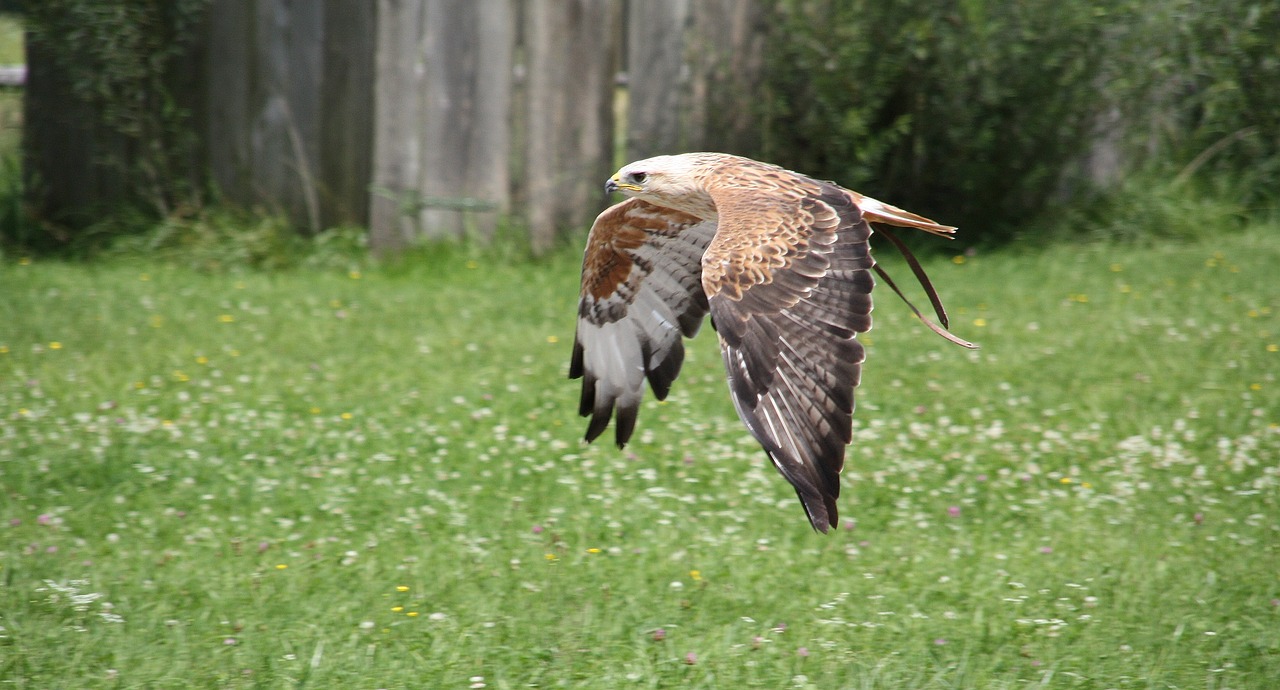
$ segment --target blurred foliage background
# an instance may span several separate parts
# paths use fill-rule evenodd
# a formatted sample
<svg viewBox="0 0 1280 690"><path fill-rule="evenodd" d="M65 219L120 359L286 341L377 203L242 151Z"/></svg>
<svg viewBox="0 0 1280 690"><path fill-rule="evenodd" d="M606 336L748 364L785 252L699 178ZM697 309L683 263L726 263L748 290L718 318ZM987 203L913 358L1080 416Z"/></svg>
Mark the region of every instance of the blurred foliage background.
<svg viewBox="0 0 1280 690"><path fill-rule="evenodd" d="M1029 0L1014 3L979 0L876 3L821 0L781 0L768 57L768 139L763 154L785 165L842 181L869 194L942 214L993 241L1007 240L1032 221L1072 206L1074 222L1102 225L1117 211L1108 194L1132 197L1147 191L1177 199L1193 185L1242 211L1274 212L1280 169L1280 4L1266 1L1108 0L1086 3Z"/></svg>
<svg viewBox="0 0 1280 690"><path fill-rule="evenodd" d="M1066 4L1054 0L877 2L865 0L757 0L753 35L762 52L757 87L739 97L757 132L739 153L778 163L965 227L965 241L997 245L1022 237L1092 236L1127 239L1192 235L1223 228L1247 217L1275 216L1280 173L1280 0L1105 0ZM0 137L0 246L23 251L100 248L118 236L158 226L168 239L186 222L198 236L208 236L207 207L220 203L219 193L200 176L202 112L211 96L197 94L201 21L209 0L168 3L128 0L107 7L90 0L46 0L26 4L4 3L0 54L10 55L24 25L31 53L57 67L62 90L73 95L101 137L90 152L116 169L105 195L121 208L85 207L73 232L31 190L43 182L33 159L50 162L27 135L27 165L18 165L17 137ZM9 111L20 96L10 88L2 94ZM27 103L27 122L40 115L40 107ZM277 223L282 232L292 233L297 224ZM684 142L689 150L703 142L696 136ZM83 165L82 161L57 159L55 165ZM571 239L586 228L564 228Z"/></svg>

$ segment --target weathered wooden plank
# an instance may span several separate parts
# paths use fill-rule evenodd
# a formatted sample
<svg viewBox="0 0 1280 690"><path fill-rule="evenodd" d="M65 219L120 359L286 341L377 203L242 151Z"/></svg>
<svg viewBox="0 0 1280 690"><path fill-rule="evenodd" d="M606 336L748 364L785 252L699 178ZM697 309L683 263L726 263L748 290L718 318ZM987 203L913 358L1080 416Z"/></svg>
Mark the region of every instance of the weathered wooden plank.
<svg viewBox="0 0 1280 690"><path fill-rule="evenodd" d="M419 2L383 0L379 3L377 73L375 93L374 197L371 201L371 244L380 251L393 251L419 234L429 237L456 236L469 232L490 237L501 215L509 209L509 176L511 129L511 77L515 40L515 3L511 0L423 0Z"/></svg>
<svg viewBox="0 0 1280 690"><path fill-rule="evenodd" d="M473 199L493 207L493 212L463 214L458 211L428 206L422 216L423 227L429 235L461 235L469 230L485 237L491 236L500 215L508 209L508 177L510 130L510 92L515 23L513 4L505 0L428 0L424 41L425 52L424 167L419 189L427 199Z"/></svg>
<svg viewBox="0 0 1280 690"><path fill-rule="evenodd" d="M208 90L207 142L213 178L228 199L250 206L262 206L285 213L296 222L315 231L335 223L365 222L372 103L371 99L373 6L359 0L329 0L305 3L282 0L212 0L207 39Z"/></svg>
<svg viewBox="0 0 1280 690"><path fill-rule="evenodd" d="M704 146L750 153L753 114L749 99L759 74L760 0L648 0L625 3L621 0L360 0L212 0L199 60L191 62L192 84L202 84L203 97L190 98L211 175L228 201L278 210L313 230L336 224L369 222L373 247L391 251L418 236L489 235L504 214L526 222L535 250L547 249L563 231L585 226L605 201L600 184L614 166L614 76L622 60L624 34L630 82L627 150L629 159ZM41 137L41 165L130 155L81 127L65 133L36 125L31 137ZM63 194L99 199L118 178L102 175L63 186ZM518 55L524 79L512 77ZM44 102L37 83L32 103Z"/></svg>
<svg viewBox="0 0 1280 690"><path fill-rule="evenodd" d="M323 112L318 141L319 161L320 219L323 228L345 225L365 225L368 221L372 156L375 17L374 6L366 0L325 0L324 74L320 96Z"/></svg>
<svg viewBox="0 0 1280 690"><path fill-rule="evenodd" d="M686 53L690 65L688 91L687 137L685 144L692 149L714 150L751 156L760 154L760 111L757 100L763 76L766 31L764 7L760 0L701 0L692 5Z"/></svg>
<svg viewBox="0 0 1280 690"><path fill-rule="evenodd" d="M211 166L218 184L229 199L248 205L261 205L281 212L316 231L320 224L316 177L318 147L324 8L323 3L291 3L286 0L212 0L209 44L210 94L209 145Z"/></svg>
<svg viewBox="0 0 1280 690"><path fill-rule="evenodd" d="M627 65L629 103L626 141L629 160L678 151L713 150L749 154L758 152L758 110L753 99L762 80L765 14L761 0L647 0L629 5Z"/></svg>
<svg viewBox="0 0 1280 690"><path fill-rule="evenodd" d="M246 42L252 53L249 67L252 71L249 120L245 124L249 139L251 190L259 203L270 203L315 231L320 229L316 179L318 159L318 130L323 31L323 3L293 3L288 0L257 0L253 31Z"/></svg>
<svg viewBox="0 0 1280 690"><path fill-rule="evenodd" d="M589 224L607 200L602 186L612 168L613 112L614 77L618 63L621 5L614 0L533 0L528 3L525 42L528 72L526 103L523 193L531 242L535 252L547 251L562 232Z"/></svg>
<svg viewBox="0 0 1280 690"><path fill-rule="evenodd" d="M416 190L421 168L421 133L418 125L423 104L420 96L423 67L420 43L423 23L424 6L417 0L379 0L377 13L374 99L373 184L374 190L370 198L370 247L382 253L392 252L406 246L417 233L417 213L405 203L405 196Z"/></svg>
<svg viewBox="0 0 1280 690"><path fill-rule="evenodd" d="M230 199L251 200L253 161L248 137L243 135L251 107L249 82L253 76L248 38L254 27L252 6L235 0L211 0L206 43L208 69L207 88L208 92L205 137L209 144L209 164L212 176L222 195Z"/></svg>
<svg viewBox="0 0 1280 690"><path fill-rule="evenodd" d="M688 106L687 67L685 52L686 29L690 20L690 0L646 0L629 3L627 21L627 51L628 99L626 151L629 161L686 149L687 133L682 126L682 117Z"/></svg>

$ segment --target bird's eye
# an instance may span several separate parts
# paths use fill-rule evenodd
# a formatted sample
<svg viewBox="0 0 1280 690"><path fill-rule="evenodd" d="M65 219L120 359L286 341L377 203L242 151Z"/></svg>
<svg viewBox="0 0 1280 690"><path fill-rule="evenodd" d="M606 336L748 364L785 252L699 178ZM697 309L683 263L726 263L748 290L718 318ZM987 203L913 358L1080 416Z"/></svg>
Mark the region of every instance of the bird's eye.
<svg viewBox="0 0 1280 690"><path fill-rule="evenodd" d="M647 173L641 172L630 173L631 182L638 184L642 184L646 181L648 176Z"/></svg>

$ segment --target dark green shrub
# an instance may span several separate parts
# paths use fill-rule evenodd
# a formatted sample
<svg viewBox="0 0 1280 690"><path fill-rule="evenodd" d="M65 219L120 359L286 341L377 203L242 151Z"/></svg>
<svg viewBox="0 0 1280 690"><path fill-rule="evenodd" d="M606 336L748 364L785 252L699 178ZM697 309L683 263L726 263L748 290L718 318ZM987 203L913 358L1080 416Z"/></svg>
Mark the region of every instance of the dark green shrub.
<svg viewBox="0 0 1280 690"><path fill-rule="evenodd" d="M1105 28L1092 4L1031 0L1012 4L982 0L897 3L784 0L777 7L781 30L773 36L768 62L770 97L770 156L786 165L836 179L867 193L965 226L968 238L998 239L1008 235L1018 222L1039 210L1060 187L1060 173L1080 152L1106 99L1099 83L1099 64L1104 60Z"/></svg>
<svg viewBox="0 0 1280 690"><path fill-rule="evenodd" d="M123 0L111 3L82 0L42 0L26 4L25 20L28 31L29 78L25 138L27 193L30 209L44 226L63 226L76 230L100 223L101 217L127 207L155 219L201 204L201 176L191 98L200 91L190 87L196 77L194 43L209 0Z"/></svg>
<svg viewBox="0 0 1280 690"><path fill-rule="evenodd" d="M1043 211L1078 204L1090 205L1131 171L1178 181L1172 188L1188 192L1185 177L1224 175L1248 188L1244 203L1251 208L1273 205L1280 181L1280 3L1231 0L1141 2L1137 0L1067 3L1051 0L886 2L822 0L775 0L767 63L765 155L787 166L840 181L863 192L965 227L965 237L994 242L1008 239ZM1114 160L1111 166L1090 165L1105 156ZM1119 195L1132 194L1133 185L1122 186Z"/></svg>
<svg viewBox="0 0 1280 690"><path fill-rule="evenodd" d="M1274 208L1280 193L1280 2L1243 2L1239 0L1210 0L1200 3L1172 3L1181 11L1165 22L1171 35L1168 58L1156 62L1166 92L1175 94L1162 109L1174 115L1166 130L1172 160L1177 164L1177 178L1229 176L1252 208Z"/></svg>

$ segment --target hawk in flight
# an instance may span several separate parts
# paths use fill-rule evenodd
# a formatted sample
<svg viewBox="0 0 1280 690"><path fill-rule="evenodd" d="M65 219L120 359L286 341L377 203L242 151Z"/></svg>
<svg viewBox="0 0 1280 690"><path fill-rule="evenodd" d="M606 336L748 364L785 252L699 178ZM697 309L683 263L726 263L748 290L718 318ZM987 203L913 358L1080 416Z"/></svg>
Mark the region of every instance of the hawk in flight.
<svg viewBox="0 0 1280 690"><path fill-rule="evenodd" d="M646 378L657 400L664 399L682 367L684 339L695 335L708 311L718 335L733 402L743 423L795 490L814 529L823 532L838 524L837 497L865 349L854 336L870 329L874 269L897 294L902 294L869 254L870 222L916 228L948 238L955 229L826 182L751 159L720 153L690 153L645 159L622 167L605 185L631 198L601 212L591 229L584 255L578 317L569 378L583 378L579 413L590 418L585 440L596 440L613 418L617 445L622 448L633 432ZM929 296L942 328L908 305L933 330L963 347L977 347L945 332L946 313L918 263L893 235L884 233L904 254Z"/></svg>

